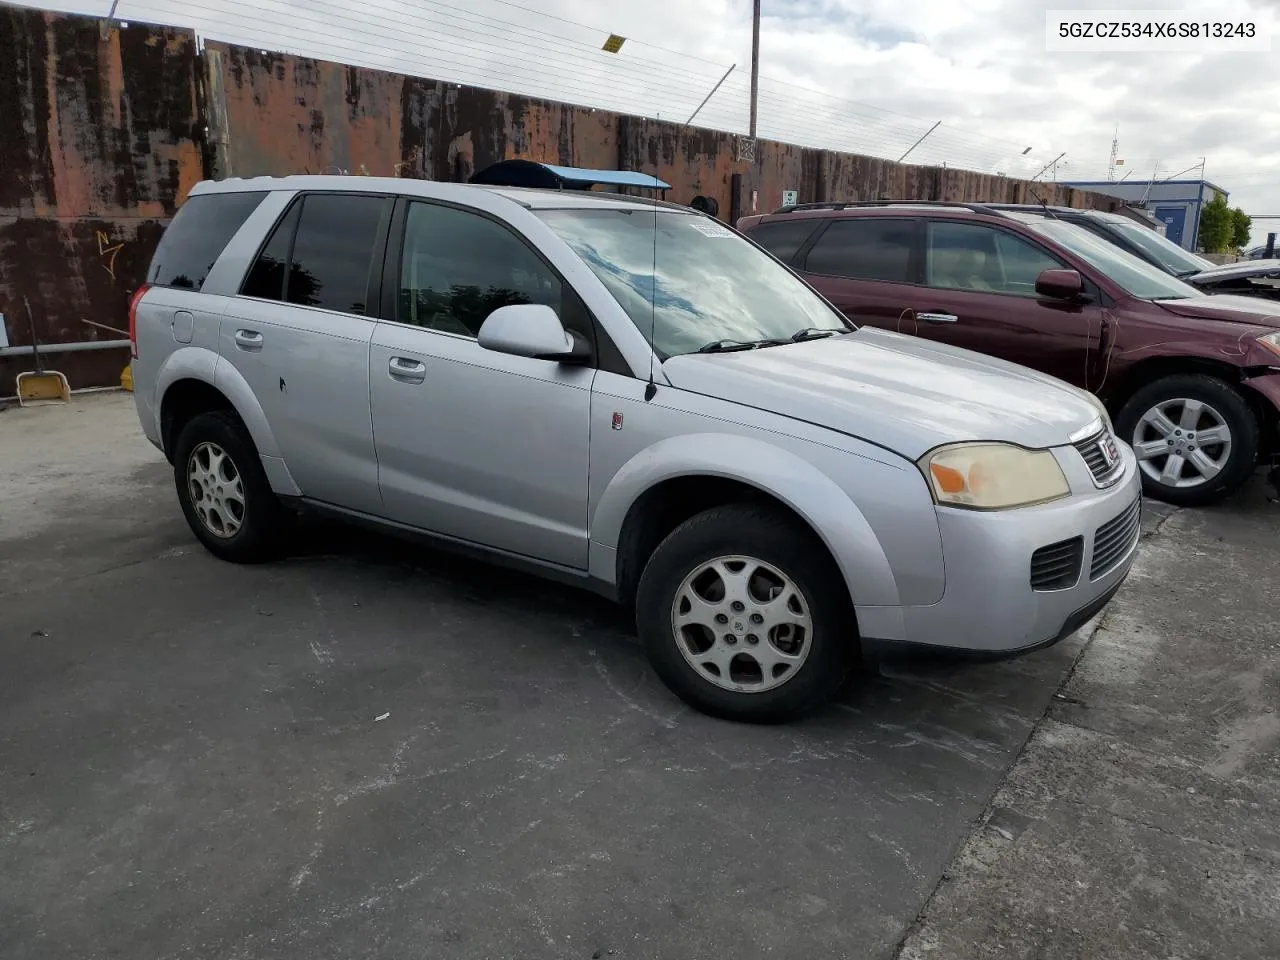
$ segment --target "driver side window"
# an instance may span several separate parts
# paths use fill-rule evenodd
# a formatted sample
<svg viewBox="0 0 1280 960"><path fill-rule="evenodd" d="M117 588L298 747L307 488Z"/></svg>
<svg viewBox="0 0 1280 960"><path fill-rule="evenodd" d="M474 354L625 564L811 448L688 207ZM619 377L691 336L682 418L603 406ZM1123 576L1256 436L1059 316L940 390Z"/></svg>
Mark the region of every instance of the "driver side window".
<svg viewBox="0 0 1280 960"><path fill-rule="evenodd" d="M1012 234L980 224L949 222L928 223L928 236L926 252L926 283L932 287L1035 297L1035 280L1043 270L1063 268L1063 264L1032 244Z"/></svg>
<svg viewBox="0 0 1280 960"><path fill-rule="evenodd" d="M507 228L483 216L443 205L415 202L407 210L396 314L398 322L476 338L485 319L499 307L517 304L544 304L561 313L562 282L532 250Z"/></svg>

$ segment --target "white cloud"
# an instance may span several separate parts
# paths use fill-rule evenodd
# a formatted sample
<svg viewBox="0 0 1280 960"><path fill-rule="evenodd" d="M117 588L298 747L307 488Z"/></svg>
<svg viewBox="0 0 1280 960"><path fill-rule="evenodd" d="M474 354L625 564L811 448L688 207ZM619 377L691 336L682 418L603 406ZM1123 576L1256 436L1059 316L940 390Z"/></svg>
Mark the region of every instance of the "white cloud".
<svg viewBox="0 0 1280 960"><path fill-rule="evenodd" d="M1119 124L1120 153L1132 178L1173 175L1205 158L1205 173L1249 213L1280 213L1280 61L1268 53L1050 53L1045 50L1046 10L1184 9L1211 21L1254 20L1280 38L1279 0L764 0L759 135L894 157L939 119L943 125L912 154L912 160L1030 175L1065 150L1059 179L1099 179L1105 176L1113 132ZM751 0L651 0L603 5L594 0L475 0L466 6L445 0L369 0L357 9L333 0L201 0L197 4L142 0L119 0L118 17L191 25L212 37L647 114L684 121L729 63L739 66L698 118L699 125L746 130ZM110 0L54 0L60 8L103 14ZM608 30L631 38L616 58L596 50ZM1255 224L1257 243L1280 221Z"/></svg>

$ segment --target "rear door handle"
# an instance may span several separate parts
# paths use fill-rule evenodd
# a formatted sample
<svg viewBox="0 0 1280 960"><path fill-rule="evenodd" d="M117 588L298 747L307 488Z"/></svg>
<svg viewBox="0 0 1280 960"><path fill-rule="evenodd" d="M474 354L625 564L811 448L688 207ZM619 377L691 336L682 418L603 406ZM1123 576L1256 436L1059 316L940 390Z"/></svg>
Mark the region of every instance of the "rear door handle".
<svg viewBox="0 0 1280 960"><path fill-rule="evenodd" d="M263 336L260 332L243 329L235 331L234 340L238 348L248 351L254 351L261 350L263 343Z"/></svg>
<svg viewBox="0 0 1280 960"><path fill-rule="evenodd" d="M408 383L424 383L426 370L425 364L420 361L407 358L392 356L389 361L388 368L389 376L398 381Z"/></svg>
<svg viewBox="0 0 1280 960"><path fill-rule="evenodd" d="M956 323L958 320L958 316L953 314L937 313L928 312L930 313L917 313L917 320L930 323Z"/></svg>

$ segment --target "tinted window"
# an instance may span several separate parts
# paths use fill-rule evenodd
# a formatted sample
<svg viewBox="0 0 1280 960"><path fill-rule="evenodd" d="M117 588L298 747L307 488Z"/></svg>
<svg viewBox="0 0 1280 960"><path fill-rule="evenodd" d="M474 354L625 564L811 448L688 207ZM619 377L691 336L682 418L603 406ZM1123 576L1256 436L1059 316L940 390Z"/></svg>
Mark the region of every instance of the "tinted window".
<svg viewBox="0 0 1280 960"><path fill-rule="evenodd" d="M851 326L804 282L737 234L713 220L693 214L637 206L633 209L540 210L535 212L574 250L605 286L662 358L694 351L719 340L752 341L787 337L811 327L845 333ZM791 349L788 343L775 349Z"/></svg>
<svg viewBox="0 0 1280 960"><path fill-rule="evenodd" d="M915 221L888 218L834 219L808 254L805 267L808 272L857 279L909 282L911 253L915 232Z"/></svg>
<svg viewBox="0 0 1280 960"><path fill-rule="evenodd" d="M390 199L372 196L329 194L307 195L303 203L287 281L286 298L288 302L349 313L365 314L375 248L384 219L390 208Z"/></svg>
<svg viewBox="0 0 1280 960"><path fill-rule="evenodd" d="M274 300L284 300L286 266L302 204L296 201L291 205L287 214L277 226L248 273L241 290L244 295Z"/></svg>
<svg viewBox="0 0 1280 960"><path fill-rule="evenodd" d="M926 256L926 283L935 287L983 292L1010 293L1034 297L1035 280L1043 270L1061 268L1063 264L1036 246L1013 235L983 225L947 222L929 223Z"/></svg>
<svg viewBox="0 0 1280 960"><path fill-rule="evenodd" d="M766 222L760 224L748 234L752 240L759 244L779 259L788 263L805 243L821 221L813 219L793 219L791 220Z"/></svg>
<svg viewBox="0 0 1280 960"><path fill-rule="evenodd" d="M397 321L475 338L488 315L501 306L517 304L545 304L560 312L562 285L550 268L513 232L490 219L450 207L413 202L407 213L397 306Z"/></svg>
<svg viewBox="0 0 1280 960"><path fill-rule="evenodd" d="M1083 259L1131 295L1143 299L1182 299L1201 295L1199 291L1155 266L1073 224L1060 221L1046 221L1029 225L1033 230Z"/></svg>
<svg viewBox="0 0 1280 960"><path fill-rule="evenodd" d="M266 195L262 192L244 193L203 194L188 199L178 211L164 233L152 260L147 282L154 285L199 290L217 259L232 237Z"/></svg>

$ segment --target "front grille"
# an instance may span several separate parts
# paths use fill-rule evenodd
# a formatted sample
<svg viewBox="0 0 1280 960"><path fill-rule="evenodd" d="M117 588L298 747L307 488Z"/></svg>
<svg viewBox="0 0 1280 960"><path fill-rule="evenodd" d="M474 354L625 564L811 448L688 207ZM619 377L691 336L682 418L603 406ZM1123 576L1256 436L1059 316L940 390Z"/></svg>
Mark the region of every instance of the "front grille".
<svg viewBox="0 0 1280 960"><path fill-rule="evenodd" d="M1097 434L1073 444L1085 461L1096 483L1101 487L1117 480L1123 468L1123 461L1119 454L1119 448L1110 431L1105 428Z"/></svg>
<svg viewBox="0 0 1280 960"><path fill-rule="evenodd" d="M1141 498L1139 497L1121 514L1099 527L1095 533L1090 573L1091 580L1097 580L1111 571L1127 554L1137 540L1140 532L1141 512Z"/></svg>
<svg viewBox="0 0 1280 960"><path fill-rule="evenodd" d="M1083 556L1083 538L1076 537L1036 549L1031 559L1030 572L1030 583L1033 590L1044 591L1064 589L1074 586L1079 577Z"/></svg>

